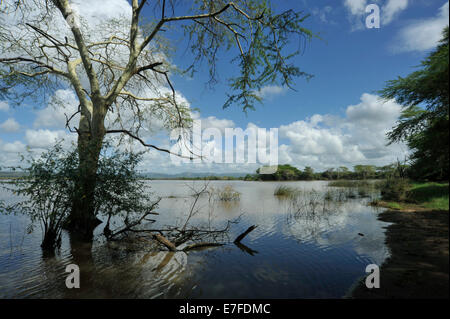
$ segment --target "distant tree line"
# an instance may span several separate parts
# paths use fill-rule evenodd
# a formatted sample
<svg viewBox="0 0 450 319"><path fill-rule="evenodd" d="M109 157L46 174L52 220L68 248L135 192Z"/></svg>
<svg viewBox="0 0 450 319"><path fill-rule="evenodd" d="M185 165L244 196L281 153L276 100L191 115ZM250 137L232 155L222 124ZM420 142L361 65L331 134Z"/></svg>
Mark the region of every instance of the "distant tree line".
<svg viewBox="0 0 450 319"><path fill-rule="evenodd" d="M306 166L303 171L295 167L288 164L279 165L275 173L271 174L261 174L259 168L256 172L256 174L249 174L244 177L243 180L266 181L283 181L306 180L327 180L350 179L356 180L371 179L382 179L387 178L395 174L398 170L398 164L393 164L379 167L372 165L355 165L352 170L344 166L341 166L337 168L330 168L321 172L315 172L313 168Z"/></svg>
<svg viewBox="0 0 450 319"><path fill-rule="evenodd" d="M153 180L242 180L245 178L242 176L223 176L210 175L206 176L187 176L167 177L142 177L142 179Z"/></svg>

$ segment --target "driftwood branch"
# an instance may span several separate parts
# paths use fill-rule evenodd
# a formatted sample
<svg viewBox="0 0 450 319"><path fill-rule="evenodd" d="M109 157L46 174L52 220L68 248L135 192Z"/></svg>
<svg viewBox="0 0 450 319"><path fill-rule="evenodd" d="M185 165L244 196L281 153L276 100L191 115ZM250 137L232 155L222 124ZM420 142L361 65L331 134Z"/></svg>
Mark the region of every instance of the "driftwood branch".
<svg viewBox="0 0 450 319"><path fill-rule="evenodd" d="M166 247L171 251L177 251L177 249L175 245L169 240L163 236L159 234L155 234L154 236L153 234L153 238Z"/></svg>
<svg viewBox="0 0 450 319"><path fill-rule="evenodd" d="M174 243L173 244L170 240L163 236L159 234L152 235L155 240L162 244L172 252L181 251L186 251L210 247L216 247L226 245L223 243L211 243L207 242L195 243L185 247L182 249L177 249L177 248Z"/></svg>
<svg viewBox="0 0 450 319"><path fill-rule="evenodd" d="M251 225L253 226L250 226L247 230L237 237L234 241L235 244L240 243L240 241L252 231L256 228L258 227L255 225Z"/></svg>
<svg viewBox="0 0 450 319"><path fill-rule="evenodd" d="M149 221L147 218L148 215L158 215L158 213L153 211L157 206L162 198L160 198L150 206L148 211L146 212L136 220L131 222L125 220L125 225L122 229L116 230L114 232L110 230L110 225L111 213L108 217L108 220L104 229L104 234L108 240L112 240L120 235L123 235L129 232L136 232L147 231L145 230L141 230L137 228L141 223L145 221ZM152 219L150 222L154 222Z"/></svg>
<svg viewBox="0 0 450 319"><path fill-rule="evenodd" d="M222 243L196 243L185 247L183 250L184 251L194 250L197 249L211 247L216 247L226 245Z"/></svg>

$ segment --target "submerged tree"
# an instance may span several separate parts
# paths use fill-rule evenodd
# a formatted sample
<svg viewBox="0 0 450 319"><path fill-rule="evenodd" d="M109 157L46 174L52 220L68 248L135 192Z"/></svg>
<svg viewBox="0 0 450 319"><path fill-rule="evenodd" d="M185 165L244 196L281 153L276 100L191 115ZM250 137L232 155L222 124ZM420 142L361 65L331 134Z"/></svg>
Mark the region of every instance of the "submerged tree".
<svg viewBox="0 0 450 319"><path fill-rule="evenodd" d="M171 152L144 141L141 133L144 125L153 126L147 122L158 119L166 129L190 127L190 109L181 102L169 77L175 70L169 59L171 38L163 35L181 33L187 39L192 58L184 70L193 73L200 69L201 62L205 61L209 71L211 85L217 81L216 67L220 52L226 51L234 57L229 61L237 65L239 74L230 80L231 93L223 106L240 105L244 110L253 109L255 103L261 99L257 92L262 86L275 83L290 87L295 77L310 76L292 64L291 59L301 52L301 47L292 46L292 36L309 39L313 35L301 25L307 16L291 9L277 14L272 8L269 1L251 0L239 0L232 2L220 0L196 0L188 3L161 0L148 2L144 0L133 0L131 11L121 19L100 20L94 25L88 23L79 13L78 6L67 0L24 0L19 2L7 1L2 4L0 34L0 95L20 104L25 99L34 97L41 101L52 95L56 89L71 87L75 92L80 104L76 113L67 115L67 127L78 134L78 146L79 166L69 218L69 228L89 238L98 222L95 213L95 192L99 159L104 139L107 134L120 134L137 141L147 147L162 151ZM142 15L145 5L154 15L146 24ZM105 122L109 116L116 127L107 128ZM75 115L79 116L79 124L74 126L71 122ZM126 112L131 113L129 122L122 120Z"/></svg>
<svg viewBox="0 0 450 319"><path fill-rule="evenodd" d="M75 149L65 150L60 142L36 159L32 154L23 158L23 167L18 167L14 169L21 171L23 176L12 181L3 188L21 197L20 201L9 205L1 204L0 210L9 213L20 213L28 216L31 220L30 231L38 222L41 226L43 235L42 246L44 250L52 250L60 244L63 226L67 221L72 207L73 197L77 195L75 189L79 176L78 172L79 160L78 153ZM145 221L149 214L154 214L153 210L158 204L159 200L152 200L152 195L144 181L139 178L136 168L143 154L124 151L111 151L111 148L104 147L99 157L98 170L96 176L97 182L94 191L94 200L93 205L96 216L101 216L106 220L104 234L108 239L118 229L125 229L131 231ZM117 225L112 228L111 221L112 217Z"/></svg>
<svg viewBox="0 0 450 319"><path fill-rule="evenodd" d="M38 222L42 228L43 237L41 246L46 250L51 250L56 247L61 240L61 234L63 223L69 214L74 190L73 176L76 175L76 152L68 153L63 150L60 144L56 144L53 148L36 159L31 156L22 158L24 167L17 167L13 169L23 172L23 177L14 180L4 188L8 191L22 198L19 202L10 205L6 205L1 210L7 213L20 213L26 215L30 218L32 223L29 227L30 232Z"/></svg>
<svg viewBox="0 0 450 319"><path fill-rule="evenodd" d="M406 141L413 153L410 157L412 177L420 179L430 179L447 180L449 176L449 145L448 141L449 135L449 30L448 25L443 32L443 37L438 46L421 64L422 69L412 73L404 78L400 77L387 83L386 87L381 91L383 97L387 99L396 99L403 107L402 114L397 124L388 135L390 142Z"/></svg>

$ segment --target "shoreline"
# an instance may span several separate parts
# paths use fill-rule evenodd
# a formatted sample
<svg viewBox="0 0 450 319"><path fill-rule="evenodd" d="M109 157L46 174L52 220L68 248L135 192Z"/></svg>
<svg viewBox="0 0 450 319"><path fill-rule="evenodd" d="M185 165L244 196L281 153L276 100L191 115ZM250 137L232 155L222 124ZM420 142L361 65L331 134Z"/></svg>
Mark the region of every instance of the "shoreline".
<svg viewBox="0 0 450 319"><path fill-rule="evenodd" d="M420 210L390 210L380 213L379 219L393 224L386 227L386 242L391 254L380 267L380 288L367 289L365 285L365 277L357 283L350 295L351 298L362 299L407 298L449 298L449 220L448 211L438 210Z"/></svg>
<svg viewBox="0 0 450 319"><path fill-rule="evenodd" d="M369 206L376 207L386 208L390 211L392 211L402 213L408 213L427 212L434 211L448 212L448 210L444 210L432 209L425 207L419 204L404 202L389 201L377 200L378 201L373 201L369 203Z"/></svg>

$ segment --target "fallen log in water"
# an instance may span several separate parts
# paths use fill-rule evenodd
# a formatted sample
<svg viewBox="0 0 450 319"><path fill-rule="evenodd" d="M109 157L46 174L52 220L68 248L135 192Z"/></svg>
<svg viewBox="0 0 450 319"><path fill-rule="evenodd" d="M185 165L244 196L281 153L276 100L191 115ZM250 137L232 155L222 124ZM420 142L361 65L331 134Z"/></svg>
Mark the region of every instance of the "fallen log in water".
<svg viewBox="0 0 450 319"><path fill-rule="evenodd" d="M165 246L171 251L177 251L176 247L173 243L163 236L159 234L155 234L154 236L153 234L153 238Z"/></svg>
<svg viewBox="0 0 450 319"><path fill-rule="evenodd" d="M212 247L222 246L225 244L221 243L197 243L185 247L183 250L184 251L192 250L201 248Z"/></svg>
<svg viewBox="0 0 450 319"><path fill-rule="evenodd" d="M165 237L159 234L155 234L154 236L153 234L153 238L166 247L172 252L181 251L177 249L177 247L172 242ZM212 243L204 242L202 243L197 243L187 246L182 249L182 251L187 251L201 248L222 246L225 244L221 243Z"/></svg>
<svg viewBox="0 0 450 319"><path fill-rule="evenodd" d="M187 246L181 249L176 248L179 246L183 246L185 244L177 245L175 244L161 234L156 234L152 236L155 240L162 244L172 252L181 251L186 251L203 248L212 247L216 247L226 245L223 243L217 243L205 242L195 243ZM241 234L234 240L234 244L236 244L239 248L252 255L258 252L254 251L245 246L240 243L242 240L244 238L258 226L252 224L246 231ZM192 235L183 237L181 241L184 242L189 239Z"/></svg>
<svg viewBox="0 0 450 319"><path fill-rule="evenodd" d="M257 227L256 225L253 225L251 226L244 232L235 239L234 241L235 245L236 243L240 243L241 240Z"/></svg>

